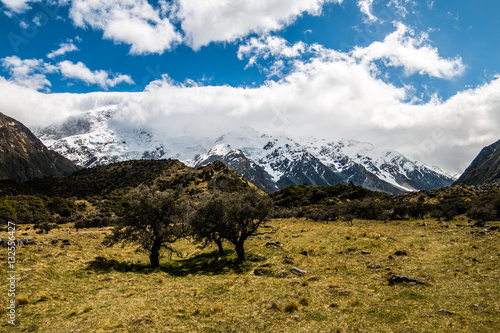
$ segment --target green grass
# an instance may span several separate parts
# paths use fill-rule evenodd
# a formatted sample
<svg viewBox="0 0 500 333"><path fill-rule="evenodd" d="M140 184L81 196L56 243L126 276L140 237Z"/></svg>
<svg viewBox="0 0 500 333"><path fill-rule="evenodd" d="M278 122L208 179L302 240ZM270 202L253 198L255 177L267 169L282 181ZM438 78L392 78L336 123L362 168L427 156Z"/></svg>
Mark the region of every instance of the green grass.
<svg viewBox="0 0 500 333"><path fill-rule="evenodd" d="M163 258L159 269L149 269L147 255L136 252L134 247L104 248L100 243L108 229L86 229L79 232L54 230L47 235L34 234L33 230L18 231L18 237L28 237L49 243L50 238L69 238L71 246L27 246L18 249L17 258L18 279L16 292L24 300L17 310L17 324L15 328L8 326L5 312L7 296L6 268L0 271L0 300L3 304L0 331L35 332L357 332L500 332L500 263L500 233L496 231L483 236L473 234L465 221L449 222L449 229L430 219L430 226L424 228L421 221L382 222L378 221L354 221L352 228L343 222L326 224L296 219L271 220L270 225L279 227L276 233L260 235L246 243L248 257L262 256L265 260L240 264L234 262L235 254L227 243L228 257L219 258L214 248L201 250L186 240L178 243L178 249L184 253L184 258ZM388 286L388 278L394 274L420 279L425 285L404 284ZM293 266L309 271L306 275L282 277ZM284 244L281 248L266 248L267 236ZM270 273L257 277L252 270L264 264ZM0 261L6 263L7 248L0 248ZM407 250L408 256L392 255L398 249ZM379 264L381 269L367 269L368 264ZM452 311L453 315L441 314L439 310Z"/></svg>

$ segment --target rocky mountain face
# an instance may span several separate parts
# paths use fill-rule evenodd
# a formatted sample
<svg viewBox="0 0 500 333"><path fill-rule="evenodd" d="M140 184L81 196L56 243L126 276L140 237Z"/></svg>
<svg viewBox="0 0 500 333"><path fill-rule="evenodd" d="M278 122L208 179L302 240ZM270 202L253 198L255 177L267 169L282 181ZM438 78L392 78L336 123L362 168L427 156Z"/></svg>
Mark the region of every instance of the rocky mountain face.
<svg viewBox="0 0 500 333"><path fill-rule="evenodd" d="M80 168L69 160L57 153L48 149L29 129L19 122L12 118L0 113L0 179L12 179L21 181L44 176L63 176L72 173Z"/></svg>
<svg viewBox="0 0 500 333"><path fill-rule="evenodd" d="M201 167L215 161L221 161L251 182L268 191L275 191L285 186L305 184L318 185L330 185L352 182L370 189L398 194L408 191L448 186L455 182L453 178L437 168L428 167L417 161L413 161L394 151L377 148L370 144L351 140L344 140L333 142L311 138L293 139L278 135L266 135L249 128L240 128L216 138L171 137L159 130L139 128L123 128L113 121L113 110L86 113L69 119L65 122L34 130L37 135L45 144L68 158L77 164L85 167L135 159L158 159L171 158L178 159L192 167Z"/></svg>
<svg viewBox="0 0 500 333"><path fill-rule="evenodd" d="M500 140L484 148L481 151L471 164L458 179L455 184L458 185L483 185L500 182Z"/></svg>

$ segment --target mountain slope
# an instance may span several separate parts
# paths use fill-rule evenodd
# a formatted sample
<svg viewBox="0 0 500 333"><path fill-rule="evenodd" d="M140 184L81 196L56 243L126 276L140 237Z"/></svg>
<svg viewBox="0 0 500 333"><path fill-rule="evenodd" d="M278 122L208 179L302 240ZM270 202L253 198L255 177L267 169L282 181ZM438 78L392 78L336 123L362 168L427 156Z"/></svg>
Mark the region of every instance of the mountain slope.
<svg viewBox="0 0 500 333"><path fill-rule="evenodd" d="M484 148L481 151L471 164L458 179L455 184L458 185L480 185L492 183L500 181L500 140Z"/></svg>
<svg viewBox="0 0 500 333"><path fill-rule="evenodd" d="M48 149L29 129L19 122L12 118L0 113L0 179L25 180L38 177L47 176L60 176L67 175L80 168L61 155Z"/></svg>

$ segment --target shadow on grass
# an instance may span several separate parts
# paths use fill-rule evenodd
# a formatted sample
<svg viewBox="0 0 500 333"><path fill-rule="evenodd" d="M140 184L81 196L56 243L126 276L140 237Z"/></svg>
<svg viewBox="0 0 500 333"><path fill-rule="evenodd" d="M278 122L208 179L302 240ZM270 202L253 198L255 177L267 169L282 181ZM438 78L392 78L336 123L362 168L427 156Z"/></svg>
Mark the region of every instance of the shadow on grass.
<svg viewBox="0 0 500 333"><path fill-rule="evenodd" d="M217 251L209 253L204 253L185 259L172 260L162 264L157 268L151 268L148 264L144 263L134 264L134 263L118 261L114 259L108 259L104 257L97 257L93 260L87 263L87 267L84 269L99 272L108 272L112 271L123 272L135 272L145 274L161 271L173 276L186 276L190 274L195 275L216 275L225 274L231 272L239 274L246 273L252 269L252 262L246 261L241 263L236 261L228 256L220 257Z"/></svg>

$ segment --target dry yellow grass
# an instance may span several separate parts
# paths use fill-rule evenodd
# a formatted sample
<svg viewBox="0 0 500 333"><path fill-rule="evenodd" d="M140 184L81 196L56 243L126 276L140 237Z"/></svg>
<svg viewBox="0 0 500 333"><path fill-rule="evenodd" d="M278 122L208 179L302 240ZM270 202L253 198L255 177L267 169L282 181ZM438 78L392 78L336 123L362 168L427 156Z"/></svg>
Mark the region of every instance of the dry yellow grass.
<svg viewBox="0 0 500 333"><path fill-rule="evenodd" d="M278 227L276 233L256 237L246 244L249 257L262 256L263 260L238 266L233 263L234 253L225 258L219 258L208 249L202 251L188 241L179 242L178 247L186 256L181 259L162 258L160 270L148 269L148 257L131 247L106 248L99 245L108 229L66 230L67 226L44 235L34 234L33 230L18 231L17 237L29 237L50 244L50 238L70 239L71 245L31 245L18 249L17 262L18 278L16 291L23 305L17 308L17 323L15 331L23 332L319 332L500 332L500 263L500 233L496 231L485 235L472 234L464 221L448 222L448 229L438 222L429 220L430 225L424 228L421 221L382 222L378 221L354 221L353 227L342 223L325 224L296 219L271 220L270 225ZM425 285L400 284L389 286L388 279L392 275L401 275L421 280ZM4 268L0 273L0 301L6 306L8 286ZM278 248L266 247L266 236L285 245ZM293 266L307 271L305 277L287 273ZM270 274L254 276L253 269L264 265ZM0 261L7 263L7 248L0 248ZM11 329L4 314L0 330L5 331ZM405 250L408 256L395 256L395 250ZM366 268L373 263L381 268ZM297 306L288 312L287 305Z"/></svg>

